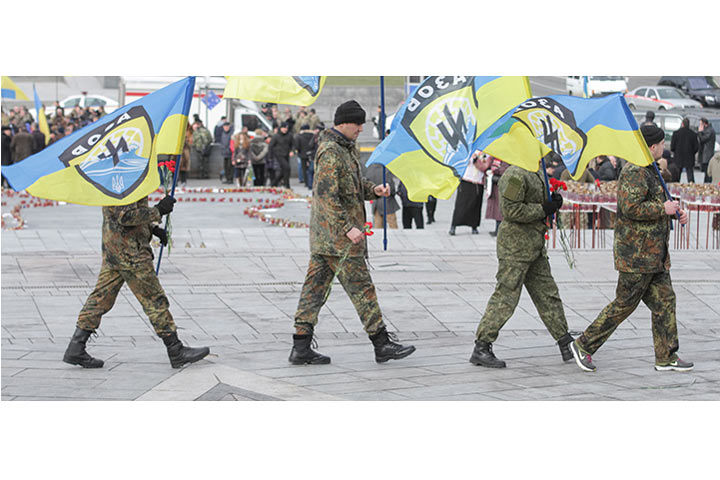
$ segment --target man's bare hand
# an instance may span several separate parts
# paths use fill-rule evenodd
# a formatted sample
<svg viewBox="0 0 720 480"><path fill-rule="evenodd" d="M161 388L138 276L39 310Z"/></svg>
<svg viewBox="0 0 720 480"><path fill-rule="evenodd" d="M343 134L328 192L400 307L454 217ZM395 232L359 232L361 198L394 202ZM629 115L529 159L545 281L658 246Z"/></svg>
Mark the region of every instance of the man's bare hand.
<svg viewBox="0 0 720 480"><path fill-rule="evenodd" d="M687 212L683 210L679 209L678 212L680 215L680 216L679 220L680 224L685 225L688 223L689 217Z"/></svg>
<svg viewBox="0 0 720 480"><path fill-rule="evenodd" d="M675 215L675 214L679 209L679 203L676 201L674 201L669 200L664 202L664 206L665 212L668 215Z"/></svg>
<svg viewBox="0 0 720 480"><path fill-rule="evenodd" d="M390 195L390 188L388 184L383 184L385 185L378 185L374 188L374 192L377 196L382 197L389 197Z"/></svg>
<svg viewBox="0 0 720 480"><path fill-rule="evenodd" d="M364 236L362 232L357 228L353 227L350 231L346 233L346 236L351 240L353 244L357 244L361 242Z"/></svg>

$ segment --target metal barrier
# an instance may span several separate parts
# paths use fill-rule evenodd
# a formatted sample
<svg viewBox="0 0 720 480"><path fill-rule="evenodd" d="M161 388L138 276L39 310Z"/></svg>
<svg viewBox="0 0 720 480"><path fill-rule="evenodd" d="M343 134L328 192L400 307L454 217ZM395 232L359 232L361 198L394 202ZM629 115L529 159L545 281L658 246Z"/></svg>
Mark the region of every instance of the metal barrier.
<svg viewBox="0 0 720 480"><path fill-rule="evenodd" d="M601 202L577 200L571 196L564 199L564 204L560 211L560 223L565 230L572 248L605 248L612 246L615 216L617 211L616 202L604 197ZM689 220L687 225L681 227L678 222L672 222L673 228L671 248L678 249L700 249L715 250L720 249L720 203L715 203L707 198L696 199L691 196L676 196L682 208L688 212ZM551 248L559 248L557 240L557 220L552 224L552 234L547 244Z"/></svg>

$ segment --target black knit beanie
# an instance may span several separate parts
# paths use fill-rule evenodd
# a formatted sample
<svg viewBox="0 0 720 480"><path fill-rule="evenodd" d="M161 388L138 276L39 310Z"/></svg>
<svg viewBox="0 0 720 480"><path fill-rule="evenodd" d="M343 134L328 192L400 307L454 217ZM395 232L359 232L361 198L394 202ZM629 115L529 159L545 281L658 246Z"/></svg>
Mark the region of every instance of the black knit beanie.
<svg viewBox="0 0 720 480"><path fill-rule="evenodd" d="M640 129L646 143L649 147L656 144L660 143L665 137L664 131L660 128L654 125L643 125Z"/></svg>
<svg viewBox="0 0 720 480"><path fill-rule="evenodd" d="M352 123L360 125L364 124L366 121L366 113L359 103L354 100L351 100L340 105L336 110L334 118L334 125L340 125L346 123Z"/></svg>

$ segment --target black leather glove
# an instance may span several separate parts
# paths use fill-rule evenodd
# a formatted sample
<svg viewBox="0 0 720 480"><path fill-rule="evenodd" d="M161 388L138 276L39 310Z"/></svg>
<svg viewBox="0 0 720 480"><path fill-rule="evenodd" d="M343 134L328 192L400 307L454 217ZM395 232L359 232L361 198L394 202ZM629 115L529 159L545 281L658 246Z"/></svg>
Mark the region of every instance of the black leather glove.
<svg viewBox="0 0 720 480"><path fill-rule="evenodd" d="M161 215L165 215L173 211L173 206L176 201L176 199L170 196L165 196L162 200L155 205L155 206L159 211Z"/></svg>
<svg viewBox="0 0 720 480"><path fill-rule="evenodd" d="M558 207L556 202L552 200L548 200L543 203L542 206L543 209L546 217L550 217L551 216L557 211Z"/></svg>
<svg viewBox="0 0 720 480"><path fill-rule="evenodd" d="M164 229L159 226L155 226L152 230L152 234L158 238L163 246L167 246L168 242L167 233L165 229Z"/></svg>
<svg viewBox="0 0 720 480"><path fill-rule="evenodd" d="M558 193L555 192L551 194L551 199L543 203L542 207L545 213L546 217L549 217L558 211L562 207L563 201L562 196Z"/></svg>
<svg viewBox="0 0 720 480"><path fill-rule="evenodd" d="M553 192L551 196L552 201L556 203L557 207L556 211L561 209L560 208L562 207L563 203L563 199L562 195L556 192Z"/></svg>

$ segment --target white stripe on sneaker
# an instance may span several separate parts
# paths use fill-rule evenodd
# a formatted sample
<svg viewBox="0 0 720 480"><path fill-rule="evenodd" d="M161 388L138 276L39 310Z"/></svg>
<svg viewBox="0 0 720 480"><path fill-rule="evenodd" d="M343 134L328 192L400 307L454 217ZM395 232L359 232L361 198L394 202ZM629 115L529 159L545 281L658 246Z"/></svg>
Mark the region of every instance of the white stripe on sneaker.
<svg viewBox="0 0 720 480"><path fill-rule="evenodd" d="M655 370L658 371L690 371L692 370L694 366L685 367L681 367L676 365L655 365Z"/></svg>
<svg viewBox="0 0 720 480"><path fill-rule="evenodd" d="M594 370L583 365L580 359L580 353L577 346L576 346L575 342L571 342L571 349L572 353L577 365L583 370L589 372L595 371Z"/></svg>

